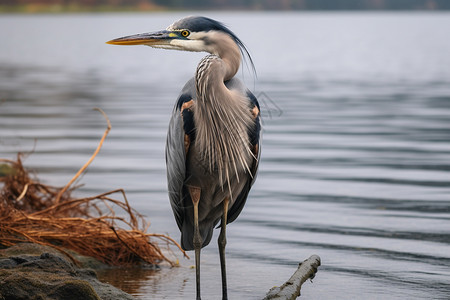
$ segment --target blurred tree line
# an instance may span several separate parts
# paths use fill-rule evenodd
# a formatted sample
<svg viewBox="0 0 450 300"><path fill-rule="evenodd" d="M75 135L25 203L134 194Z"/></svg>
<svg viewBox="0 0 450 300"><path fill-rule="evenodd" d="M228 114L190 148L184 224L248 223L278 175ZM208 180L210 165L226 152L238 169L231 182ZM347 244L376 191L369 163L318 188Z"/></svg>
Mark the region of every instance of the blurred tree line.
<svg viewBox="0 0 450 300"><path fill-rule="evenodd" d="M450 0L215 0L211 1L203 0L154 0L155 3L172 7L203 8L233 8L256 9L297 10L412 10L419 10L446 9L450 9Z"/></svg>
<svg viewBox="0 0 450 300"><path fill-rule="evenodd" d="M450 0L330 0L226 0L132 0L32 0L0 0L0 6L52 5L67 6L96 7L134 7L143 9L148 8L186 9L235 9L274 10L427 10L450 9Z"/></svg>

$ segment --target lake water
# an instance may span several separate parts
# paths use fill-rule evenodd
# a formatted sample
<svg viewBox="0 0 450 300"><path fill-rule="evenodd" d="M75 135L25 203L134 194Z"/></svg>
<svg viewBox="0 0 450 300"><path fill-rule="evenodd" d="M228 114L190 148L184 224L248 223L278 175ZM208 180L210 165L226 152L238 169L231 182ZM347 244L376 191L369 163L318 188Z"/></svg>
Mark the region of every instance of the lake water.
<svg viewBox="0 0 450 300"><path fill-rule="evenodd" d="M225 22L245 43L253 56L259 76L255 79L245 66L239 74L260 99L264 120L262 157L258 179L239 218L228 227L227 261L230 299L261 299L270 288L287 280L301 261L313 254L321 256L322 264L313 283L307 282L302 289L302 299L450 299L450 13L203 13ZM81 181L84 185L77 193L91 195L123 187L133 207L149 218L152 232L166 233L178 240L179 233L170 208L166 191L164 151L166 130L174 102L185 81L193 75L197 63L205 54L158 50L142 46L126 47L106 45L105 41L125 35L162 29L188 13L159 13L155 14L17 15L0 15L0 157L13 159L18 151L34 153L25 160L26 166L37 171L41 180L50 185L65 185L92 154L105 128L105 120L91 108L100 107L110 116L112 130L99 154ZM125 270L106 275L108 280L141 299L193 299L195 294L194 260L183 259L180 253L181 268L162 267L159 271ZM216 243L217 231L212 243L202 251L202 293L205 300L221 298L219 257Z"/></svg>

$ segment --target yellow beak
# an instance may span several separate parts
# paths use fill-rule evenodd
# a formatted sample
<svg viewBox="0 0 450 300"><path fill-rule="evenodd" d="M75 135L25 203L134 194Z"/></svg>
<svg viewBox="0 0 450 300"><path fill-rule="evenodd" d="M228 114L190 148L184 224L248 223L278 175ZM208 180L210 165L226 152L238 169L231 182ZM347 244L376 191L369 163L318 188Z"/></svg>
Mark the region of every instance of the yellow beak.
<svg viewBox="0 0 450 300"><path fill-rule="evenodd" d="M107 42L107 44L118 45L148 45L148 46L168 44L173 37L174 39L178 35L168 30L157 31L159 32L149 33L137 34L114 39Z"/></svg>

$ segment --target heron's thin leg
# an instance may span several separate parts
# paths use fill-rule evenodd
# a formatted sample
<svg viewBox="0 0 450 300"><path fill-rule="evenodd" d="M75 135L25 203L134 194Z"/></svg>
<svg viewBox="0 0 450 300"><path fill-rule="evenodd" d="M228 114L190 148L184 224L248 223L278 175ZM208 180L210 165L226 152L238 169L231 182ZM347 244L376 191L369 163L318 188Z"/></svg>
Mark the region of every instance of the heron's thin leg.
<svg viewBox="0 0 450 300"><path fill-rule="evenodd" d="M225 257L226 235L226 228L227 218L229 199L225 198L224 202L222 219L221 222L221 230L218 241L220 260L221 265L222 285L222 299L224 300L228 299L227 296L227 291L226 268Z"/></svg>
<svg viewBox="0 0 450 300"><path fill-rule="evenodd" d="M200 294L200 253L202 245L203 244L199 229L198 212L198 206L200 198L201 189L197 187L189 187L189 191L194 207L194 233L193 242L195 253L195 258L196 280L196 299L199 300L201 299Z"/></svg>

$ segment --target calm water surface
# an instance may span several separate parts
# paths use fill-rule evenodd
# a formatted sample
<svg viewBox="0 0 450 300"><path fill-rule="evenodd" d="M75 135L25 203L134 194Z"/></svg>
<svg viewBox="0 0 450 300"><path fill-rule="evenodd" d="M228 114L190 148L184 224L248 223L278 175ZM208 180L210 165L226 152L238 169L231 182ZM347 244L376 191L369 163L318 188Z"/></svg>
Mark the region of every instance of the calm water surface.
<svg viewBox="0 0 450 300"><path fill-rule="evenodd" d="M287 280L299 262L315 253L323 259L314 283L306 283L301 291L304 299L450 299L450 38L450 14L362 13L358 14L230 13L209 13L213 17L226 22L246 44L253 55L259 73L256 81L245 68L239 74L260 98L264 120L264 141L259 176L241 216L229 227L227 252L230 299L260 299L271 287ZM125 189L132 205L152 221L151 232L167 233L178 240L179 235L166 195L164 149L166 129L173 104L184 82L192 75L198 62L205 54L157 50L146 47L120 47L103 44L107 40L125 35L162 29L185 14L156 14L0 16L0 156L13 159L18 151L35 151L24 161L27 166L36 170L43 182L63 186L87 160L95 148L105 128L104 119L91 108L100 107L109 115L113 128L102 150L82 180L85 184L78 193L92 195L121 187ZM103 277L141 299L193 299L195 292L194 262L179 257L182 267L162 270L125 270ZM205 299L220 299L220 269L216 242L202 251L202 292Z"/></svg>

